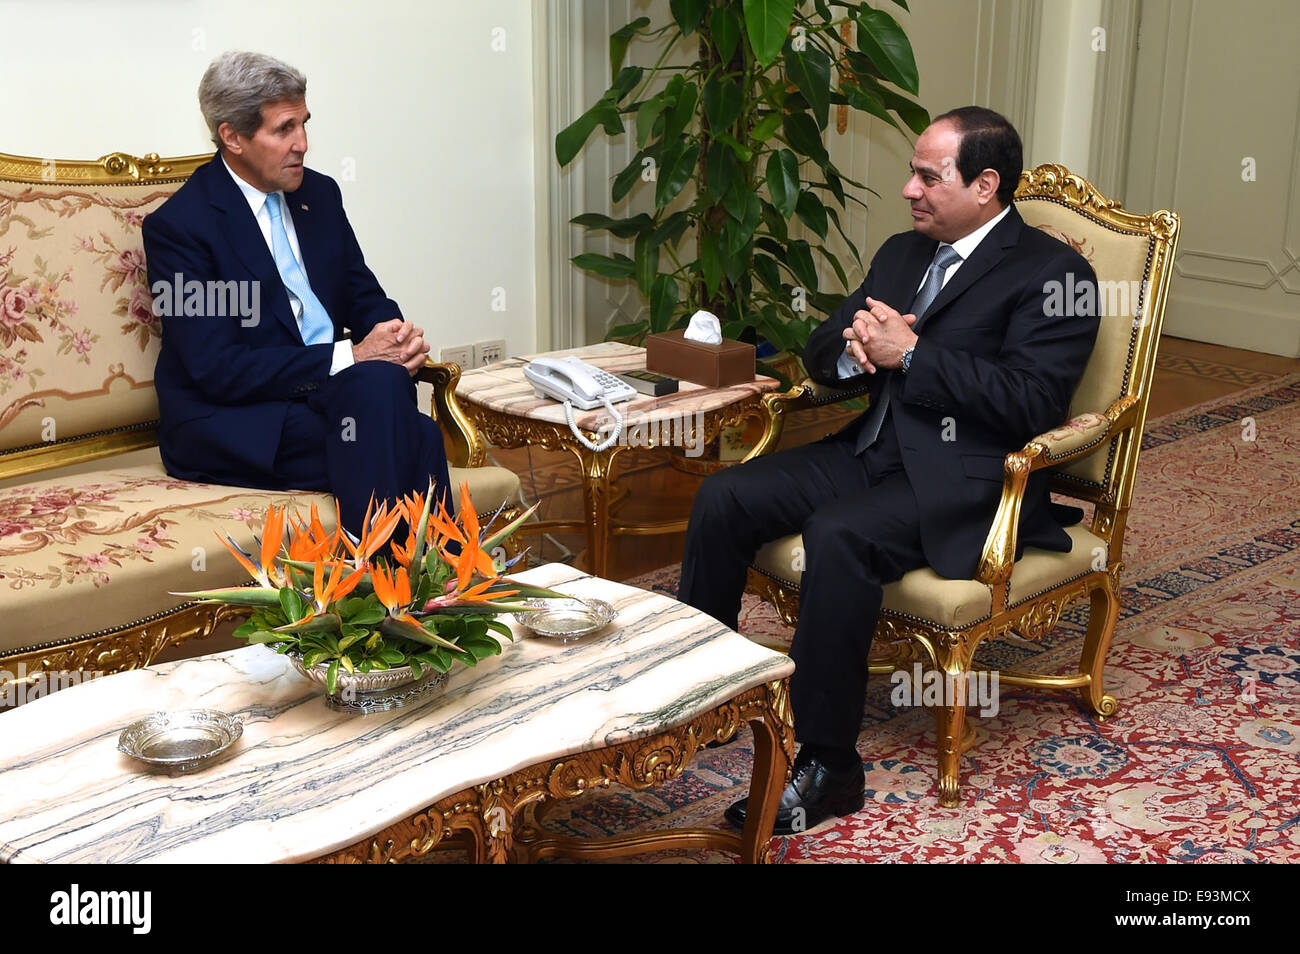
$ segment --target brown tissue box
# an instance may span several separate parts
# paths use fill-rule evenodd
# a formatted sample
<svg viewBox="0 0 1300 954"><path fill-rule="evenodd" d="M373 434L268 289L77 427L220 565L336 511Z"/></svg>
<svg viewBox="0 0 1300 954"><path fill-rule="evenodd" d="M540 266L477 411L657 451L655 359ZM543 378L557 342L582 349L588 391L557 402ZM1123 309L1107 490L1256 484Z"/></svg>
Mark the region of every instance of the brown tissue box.
<svg viewBox="0 0 1300 954"><path fill-rule="evenodd" d="M683 329L651 335L646 340L646 367L648 371L667 375L708 387L725 387L753 381L756 373L756 358L754 345L727 339L718 344L710 344L686 340Z"/></svg>

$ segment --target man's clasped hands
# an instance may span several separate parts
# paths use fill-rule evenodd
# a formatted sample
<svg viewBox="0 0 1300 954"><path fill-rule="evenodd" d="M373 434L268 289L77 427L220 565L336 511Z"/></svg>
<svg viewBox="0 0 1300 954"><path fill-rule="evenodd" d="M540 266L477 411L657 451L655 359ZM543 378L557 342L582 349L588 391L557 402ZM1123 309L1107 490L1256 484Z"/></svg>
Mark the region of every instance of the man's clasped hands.
<svg viewBox="0 0 1300 954"><path fill-rule="evenodd" d="M431 345L425 341L423 330L403 319L393 319L376 324L361 343L353 345L353 354L355 361L380 360L402 365L412 377L424 364Z"/></svg>
<svg viewBox="0 0 1300 954"><path fill-rule="evenodd" d="M844 330L843 336L846 340L846 350L865 371L873 373L879 368L899 368L904 353L915 346L918 337L911 329L917 319L917 315L909 314L903 315L887 304L868 297L866 301L867 309L856 311L852 325Z"/></svg>

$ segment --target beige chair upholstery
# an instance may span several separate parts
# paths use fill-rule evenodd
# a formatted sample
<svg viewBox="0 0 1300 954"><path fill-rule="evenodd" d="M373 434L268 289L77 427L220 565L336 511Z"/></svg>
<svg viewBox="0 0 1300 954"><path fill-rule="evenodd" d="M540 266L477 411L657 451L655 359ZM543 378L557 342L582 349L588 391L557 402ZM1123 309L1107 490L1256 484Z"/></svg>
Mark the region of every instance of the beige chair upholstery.
<svg viewBox="0 0 1300 954"><path fill-rule="evenodd" d="M208 156L165 159L114 154L93 162L41 160L0 154L0 591L5 617L0 629L0 685L22 668L34 674L42 669L113 671L145 665L168 644L209 633L230 610L187 603L168 592L235 585L248 578L217 540L228 534L247 547L260 529L267 505L288 505L306 512L314 501L328 524L334 520L333 502L322 494L269 492L180 481L167 476L156 453L141 455L155 445L158 411L153 379L161 332L147 284L140 225ZM432 412L446 435L453 485L468 481L475 510L486 519L504 505L504 518L518 514L519 479L500 467L463 467L483 442L455 404L456 365L430 365L420 375L434 386Z"/></svg>
<svg viewBox="0 0 1300 954"><path fill-rule="evenodd" d="M1077 671L1067 676L1001 671L999 685L1076 689L1099 721L1116 712L1116 700L1103 691L1104 661L1118 619L1123 540L1179 227L1178 216L1165 210L1146 216L1131 214L1059 165L1044 165L1022 174L1015 201L1024 220L1074 247L1094 266L1100 286L1102 319L1095 348L1072 402L1069 420L1006 458L1002 499L985 545L976 580L945 580L928 568L914 571L886 588L872 652L871 671L885 673L920 661L957 677L956 685L965 686L975 650L983 640L1011 633L1040 640L1056 623L1065 605L1085 596L1092 600L1089 626ZM1068 528L1073 548L1065 554L1027 548L1020 560L1013 561L1020 501L1030 472L1050 467L1053 491L1095 504L1091 525ZM769 544L760 551L750 572L750 590L773 602L787 624L797 620L801 539L797 534ZM944 806L957 805L959 763L965 731L965 705L935 708L939 743L939 795ZM808 382L768 401L775 426L790 410L828 403L827 389Z"/></svg>

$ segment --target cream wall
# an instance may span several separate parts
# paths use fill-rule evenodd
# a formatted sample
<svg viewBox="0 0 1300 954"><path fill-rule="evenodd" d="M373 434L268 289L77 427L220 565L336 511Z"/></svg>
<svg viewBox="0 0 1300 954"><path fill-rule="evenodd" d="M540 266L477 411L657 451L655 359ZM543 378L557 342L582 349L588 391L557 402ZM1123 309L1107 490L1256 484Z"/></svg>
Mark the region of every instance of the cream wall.
<svg viewBox="0 0 1300 954"><path fill-rule="evenodd" d="M266 0L6 0L0 13L6 33L26 40L5 45L3 73L4 132L0 151L51 158L94 158L111 151L179 155L212 149L197 107L196 88L207 63L227 48L269 52L301 69L308 77L309 166L339 179L350 218L373 271L408 316L422 324L433 347L504 337L511 352L529 351L536 345L535 148L533 82L534 13L528 0L477 0L473 3L378 0L374 2ZM493 310L494 289L504 289L505 311Z"/></svg>

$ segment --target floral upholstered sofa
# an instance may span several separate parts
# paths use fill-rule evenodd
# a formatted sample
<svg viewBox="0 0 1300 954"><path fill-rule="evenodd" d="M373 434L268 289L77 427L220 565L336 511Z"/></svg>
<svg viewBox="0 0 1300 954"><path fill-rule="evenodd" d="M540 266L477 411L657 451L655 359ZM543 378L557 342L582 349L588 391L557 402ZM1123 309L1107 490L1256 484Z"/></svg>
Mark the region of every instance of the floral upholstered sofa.
<svg viewBox="0 0 1300 954"><path fill-rule="evenodd" d="M326 496L307 492L277 493L180 481L166 475L156 449L157 402L152 380L161 335L147 283L140 224L209 156L164 159L113 154L93 162L40 160L0 154L0 701L16 681L45 679L50 671L116 671L146 665L169 644L210 634L231 610L189 603L168 593L235 585L248 578L217 538L229 534L246 546L260 530L267 504L287 504L306 512L314 502L327 522L334 520L334 506ZM431 411L442 426L452 465L467 462L482 442L455 404L456 365L429 365L421 376L434 385ZM519 498L519 478L500 467L452 467L453 485L468 480L476 512L489 514Z"/></svg>

